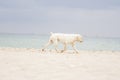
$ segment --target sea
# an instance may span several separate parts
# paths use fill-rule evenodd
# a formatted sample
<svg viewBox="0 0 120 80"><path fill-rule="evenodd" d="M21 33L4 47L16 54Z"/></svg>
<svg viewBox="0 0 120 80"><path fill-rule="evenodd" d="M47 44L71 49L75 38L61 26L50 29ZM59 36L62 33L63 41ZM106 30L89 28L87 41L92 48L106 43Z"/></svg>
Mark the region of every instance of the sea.
<svg viewBox="0 0 120 80"><path fill-rule="evenodd" d="M38 34L0 34L0 48L10 47L15 48L33 48L40 49L48 42L49 38L50 35ZM79 50L107 50L116 51L120 51L120 38L114 38L98 37L85 37L83 36L84 41L82 43L78 43L77 41L76 46L76 48ZM59 49L63 49L63 45L60 43L58 46ZM51 45L47 48L50 49L54 49L54 47L55 46ZM68 49L72 49L71 45L68 45L67 47Z"/></svg>

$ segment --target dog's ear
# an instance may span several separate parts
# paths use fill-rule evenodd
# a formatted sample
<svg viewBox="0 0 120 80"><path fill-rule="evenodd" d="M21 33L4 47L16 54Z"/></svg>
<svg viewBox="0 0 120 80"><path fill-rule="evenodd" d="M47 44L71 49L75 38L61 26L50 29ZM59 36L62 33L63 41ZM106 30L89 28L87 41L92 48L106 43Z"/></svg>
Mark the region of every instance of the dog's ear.
<svg viewBox="0 0 120 80"><path fill-rule="evenodd" d="M53 33L54 32L50 32L51 36Z"/></svg>

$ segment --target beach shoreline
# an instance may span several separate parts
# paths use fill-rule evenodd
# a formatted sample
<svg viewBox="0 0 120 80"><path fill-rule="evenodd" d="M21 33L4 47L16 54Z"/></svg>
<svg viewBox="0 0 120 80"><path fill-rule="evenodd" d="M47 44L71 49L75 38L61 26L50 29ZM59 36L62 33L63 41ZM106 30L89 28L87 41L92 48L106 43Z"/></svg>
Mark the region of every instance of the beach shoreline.
<svg viewBox="0 0 120 80"><path fill-rule="evenodd" d="M39 51L41 53L48 52L49 53L61 53L61 50L63 49L59 49L58 52L54 50L56 49L45 49L45 51L42 51L42 48L22 48L8 47L0 47L0 51L29 51L27 52L33 51L34 53L34 51L38 52ZM79 51L78 55L80 52L120 52L119 50L77 50ZM62 53L76 53L74 50L70 49L71 50L67 50L64 52Z"/></svg>

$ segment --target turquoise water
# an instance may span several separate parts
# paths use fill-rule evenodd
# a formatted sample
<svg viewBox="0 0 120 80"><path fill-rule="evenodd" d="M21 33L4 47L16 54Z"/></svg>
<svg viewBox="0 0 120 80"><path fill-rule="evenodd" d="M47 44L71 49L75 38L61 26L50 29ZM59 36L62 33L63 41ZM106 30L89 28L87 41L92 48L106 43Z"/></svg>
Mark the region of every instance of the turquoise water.
<svg viewBox="0 0 120 80"><path fill-rule="evenodd" d="M46 44L49 38L49 35L18 35L12 34L14 35L10 34L0 34L0 47L8 47L23 48L42 48L43 45ZM90 37L92 38L88 37L84 37L84 42L82 43L77 43L76 46L79 50L109 50L116 51L120 51L120 38L97 38L93 37L95 38ZM60 50L62 48L62 44L60 44L59 46ZM72 49L70 45L67 47L70 49ZM52 46L48 47L51 48L55 48Z"/></svg>

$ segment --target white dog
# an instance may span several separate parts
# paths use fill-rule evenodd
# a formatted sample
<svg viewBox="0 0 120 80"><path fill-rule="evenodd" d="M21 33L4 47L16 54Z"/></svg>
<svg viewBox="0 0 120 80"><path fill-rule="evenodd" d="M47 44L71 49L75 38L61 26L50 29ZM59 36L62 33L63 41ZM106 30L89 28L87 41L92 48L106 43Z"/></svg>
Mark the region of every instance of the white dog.
<svg viewBox="0 0 120 80"><path fill-rule="evenodd" d="M71 44L76 53L78 53L78 51L75 46L75 42L83 42L82 36L79 34L70 34L56 33L52 33L51 31L51 35L48 42L44 47L42 50L43 51L45 51L43 50L49 46L49 45L54 44L56 52L57 51L58 52L57 48L58 44L58 42L62 42L60 43L64 44L64 49L60 52L62 52L66 51L67 45L70 44Z"/></svg>

